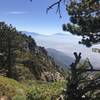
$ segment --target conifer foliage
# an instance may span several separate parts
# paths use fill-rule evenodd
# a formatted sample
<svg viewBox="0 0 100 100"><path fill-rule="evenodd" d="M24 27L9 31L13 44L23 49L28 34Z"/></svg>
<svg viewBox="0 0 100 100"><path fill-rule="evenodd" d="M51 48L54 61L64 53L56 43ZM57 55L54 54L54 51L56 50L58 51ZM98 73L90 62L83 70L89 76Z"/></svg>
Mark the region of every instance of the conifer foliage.
<svg viewBox="0 0 100 100"><path fill-rule="evenodd" d="M6 68L7 74L8 77L12 77L12 68L14 65L15 59L15 55L14 51L16 46L15 45L15 41L16 43L15 38L15 33L17 33L16 29L13 27L11 26L13 25L9 25L9 26L3 22L0 22L0 53L1 55L0 56L1 60L0 58L1 63L0 61L0 66L4 68L4 71Z"/></svg>
<svg viewBox="0 0 100 100"><path fill-rule="evenodd" d="M58 0L58 1L48 7L47 11L55 6L57 6L57 11L60 15L61 17L60 10L61 12L60 6L61 8L61 3L65 2L64 3L65 8L66 6L66 12L67 10L69 17L70 15L70 23L65 24L63 25L63 29L64 31L68 31L72 33L73 34L80 36L82 36L82 40L78 43L86 45L88 47L92 46L94 44L100 43L100 0Z"/></svg>

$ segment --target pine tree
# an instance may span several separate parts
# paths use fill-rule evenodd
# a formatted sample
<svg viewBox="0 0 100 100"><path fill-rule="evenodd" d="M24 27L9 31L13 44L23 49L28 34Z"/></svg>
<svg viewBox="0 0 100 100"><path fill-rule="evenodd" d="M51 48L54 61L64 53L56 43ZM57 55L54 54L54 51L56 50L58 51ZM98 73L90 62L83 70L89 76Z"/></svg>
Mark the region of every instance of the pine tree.
<svg viewBox="0 0 100 100"><path fill-rule="evenodd" d="M80 36L82 36L82 40L78 43L86 45L88 47L92 46L94 44L100 43L100 0L59 0L53 4L52 5L48 7L47 11L53 7L57 5L57 11L60 15L61 17L60 10L61 3L65 2L64 3L65 8L66 6L66 12L67 10L69 17L70 15L70 23L65 24L63 25L63 29L64 31L68 31L73 34Z"/></svg>
<svg viewBox="0 0 100 100"><path fill-rule="evenodd" d="M99 100L100 98L100 74L99 72L100 70L94 69L90 62L88 58L82 63L80 63L81 57L81 53L77 54L76 51L74 54L75 58L75 62L70 65L70 69L71 68L69 72L70 73L67 79L67 86L64 98L66 100Z"/></svg>
<svg viewBox="0 0 100 100"><path fill-rule="evenodd" d="M2 54L2 58L3 62L0 62L1 64L0 65L3 65L1 67L8 69L7 70L7 75L8 77L12 77L12 68L14 65L15 60L14 57L15 59L14 55L15 56L14 52L15 46L15 33L17 32L15 28L13 28L10 24L9 26L3 22L0 22L0 53Z"/></svg>

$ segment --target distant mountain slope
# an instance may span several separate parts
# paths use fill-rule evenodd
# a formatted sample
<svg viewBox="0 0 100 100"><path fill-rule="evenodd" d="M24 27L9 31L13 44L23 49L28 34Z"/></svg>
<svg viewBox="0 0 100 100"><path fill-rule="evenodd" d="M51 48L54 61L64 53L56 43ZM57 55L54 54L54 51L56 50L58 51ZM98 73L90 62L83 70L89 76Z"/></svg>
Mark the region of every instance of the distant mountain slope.
<svg viewBox="0 0 100 100"><path fill-rule="evenodd" d="M65 36L70 34L66 33L56 33L52 35L62 36L65 35Z"/></svg>
<svg viewBox="0 0 100 100"><path fill-rule="evenodd" d="M32 36L37 36L41 34L33 32L21 31L22 34L26 34L27 36L31 35Z"/></svg>
<svg viewBox="0 0 100 100"><path fill-rule="evenodd" d="M55 61L57 65L61 66L62 67L69 67L69 65L73 62L73 58L64 54L64 53L55 49L47 48L49 49L45 49L48 51L48 55L54 58Z"/></svg>

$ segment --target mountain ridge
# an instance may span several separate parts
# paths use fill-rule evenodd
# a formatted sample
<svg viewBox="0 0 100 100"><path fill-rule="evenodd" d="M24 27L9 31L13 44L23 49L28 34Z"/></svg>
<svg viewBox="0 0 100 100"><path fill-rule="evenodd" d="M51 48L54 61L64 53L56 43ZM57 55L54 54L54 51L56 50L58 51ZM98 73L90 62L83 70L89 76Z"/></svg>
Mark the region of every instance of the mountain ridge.
<svg viewBox="0 0 100 100"><path fill-rule="evenodd" d="M49 48L45 49L47 50L49 56L51 56L55 61L57 65L62 67L63 68L68 68L70 65L74 60L72 57L68 56L62 52L55 49Z"/></svg>
<svg viewBox="0 0 100 100"><path fill-rule="evenodd" d="M56 34L52 34L55 35L61 36L64 35L70 35L67 33L54 33Z"/></svg>
<svg viewBox="0 0 100 100"><path fill-rule="evenodd" d="M22 34L26 34L27 36L31 35L35 35L36 36L41 35L41 34L34 32L22 31L21 32Z"/></svg>

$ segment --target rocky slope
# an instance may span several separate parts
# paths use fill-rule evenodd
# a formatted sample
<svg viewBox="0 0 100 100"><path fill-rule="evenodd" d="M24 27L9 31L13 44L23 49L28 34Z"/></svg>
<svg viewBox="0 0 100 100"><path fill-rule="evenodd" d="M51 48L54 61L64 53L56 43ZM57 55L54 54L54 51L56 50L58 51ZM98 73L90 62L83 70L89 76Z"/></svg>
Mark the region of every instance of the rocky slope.
<svg viewBox="0 0 100 100"><path fill-rule="evenodd" d="M11 67L12 77L10 78L13 78L19 81L26 80L35 80L52 81L63 80L64 78L60 71L58 66L55 63L53 59L48 56L47 52L44 47L37 46L37 45L34 40L31 36L27 36L24 34L22 34L20 32L14 33L13 33L15 37L14 40L16 42L13 42L14 47L10 49L13 50L12 53L10 61L11 61ZM7 63L5 63L9 61L4 53L7 51L3 52L0 51L0 60L1 59L3 60L1 61L0 62L0 75L7 76L8 69L7 67ZM0 47L0 49L1 51L2 47ZM9 49L6 47L5 45L6 49Z"/></svg>

